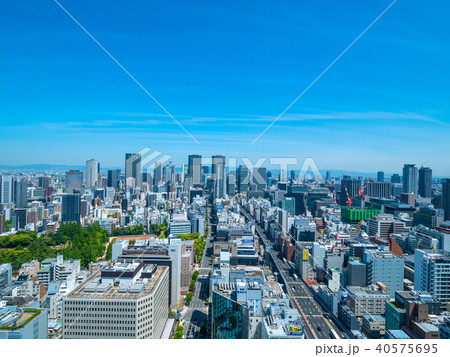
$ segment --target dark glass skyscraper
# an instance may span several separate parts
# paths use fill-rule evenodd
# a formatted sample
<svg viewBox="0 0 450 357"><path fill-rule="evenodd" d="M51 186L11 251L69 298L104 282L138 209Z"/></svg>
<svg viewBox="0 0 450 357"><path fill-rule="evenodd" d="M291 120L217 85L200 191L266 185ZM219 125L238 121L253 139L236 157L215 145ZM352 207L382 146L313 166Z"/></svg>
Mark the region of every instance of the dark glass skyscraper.
<svg viewBox="0 0 450 357"><path fill-rule="evenodd" d="M116 169L112 170L108 170L107 185L108 187L112 187L116 189L119 187L120 174L121 170L119 169Z"/></svg>
<svg viewBox="0 0 450 357"><path fill-rule="evenodd" d="M344 176L344 177L341 181L340 203L342 206L346 206L348 198L346 192L345 187L347 188L348 194L349 194L351 198L359 198L359 189L361 186L361 181L359 180L353 179L352 180L350 176Z"/></svg>
<svg viewBox="0 0 450 357"><path fill-rule="evenodd" d="M399 174L393 174L391 177L391 183L401 183L401 178Z"/></svg>
<svg viewBox="0 0 450 357"><path fill-rule="evenodd" d="M15 181L14 184L14 202L17 208L25 208L27 204L27 183L23 181Z"/></svg>
<svg viewBox="0 0 450 357"><path fill-rule="evenodd" d="M421 167L419 170L418 191L419 195L423 197L431 197L432 191L432 172L431 168L425 167Z"/></svg>
<svg viewBox="0 0 450 357"><path fill-rule="evenodd" d="M61 222L75 222L80 223L80 205L81 203L79 194L66 194L62 196L62 207Z"/></svg>
<svg viewBox="0 0 450 357"><path fill-rule="evenodd" d="M377 174L377 181L380 182L384 182L384 172L382 171L378 171Z"/></svg>
<svg viewBox="0 0 450 357"><path fill-rule="evenodd" d="M248 188L249 180L249 171L247 167L240 165L238 169L237 170L237 189L239 193L242 193L247 192Z"/></svg>
<svg viewBox="0 0 450 357"><path fill-rule="evenodd" d="M256 190L259 191L263 191L267 186L267 171L265 167L255 167L253 170L253 183L256 184Z"/></svg>
<svg viewBox="0 0 450 357"><path fill-rule="evenodd" d="M444 210L444 220L450 220L450 179L446 178L448 179L445 179L442 185L442 207Z"/></svg>

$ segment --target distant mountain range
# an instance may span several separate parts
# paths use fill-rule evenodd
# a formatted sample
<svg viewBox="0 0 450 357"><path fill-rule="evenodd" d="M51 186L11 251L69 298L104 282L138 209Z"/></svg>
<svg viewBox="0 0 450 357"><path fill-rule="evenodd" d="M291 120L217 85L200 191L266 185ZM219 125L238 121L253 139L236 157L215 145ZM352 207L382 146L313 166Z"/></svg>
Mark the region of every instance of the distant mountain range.
<svg viewBox="0 0 450 357"><path fill-rule="evenodd" d="M40 164L39 164L31 164L27 165L0 165L0 170L7 171L47 171L62 172L70 170L78 170L85 171L85 166L69 165ZM359 176L377 178L377 172L371 173L355 171L337 170L331 169L319 170L325 179L326 171L330 171L332 177L340 177L344 175L349 175L355 178ZM279 169L268 169L274 176L279 175ZM115 169L118 167L110 168L103 168L102 166L101 171L103 172L109 169ZM385 178L389 177L393 174L385 172ZM178 167L176 171L181 173L181 167ZM433 178L443 178L443 176L434 176L433 174ZM298 174L300 170L295 170L296 174ZM401 175L401 170L397 173ZM123 171L125 169L119 168ZM288 177L290 174L288 172Z"/></svg>

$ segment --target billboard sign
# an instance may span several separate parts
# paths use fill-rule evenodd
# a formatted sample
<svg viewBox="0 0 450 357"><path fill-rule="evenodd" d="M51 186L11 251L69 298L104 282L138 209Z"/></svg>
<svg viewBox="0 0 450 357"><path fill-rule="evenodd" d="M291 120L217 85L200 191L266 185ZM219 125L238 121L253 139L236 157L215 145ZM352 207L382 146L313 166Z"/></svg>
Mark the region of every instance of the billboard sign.
<svg viewBox="0 0 450 357"><path fill-rule="evenodd" d="M307 261L309 258L309 251L305 249L303 251L303 261Z"/></svg>
<svg viewBox="0 0 450 357"><path fill-rule="evenodd" d="M300 336L304 334L304 330L303 326L290 326L289 329L289 334L291 335L295 335Z"/></svg>

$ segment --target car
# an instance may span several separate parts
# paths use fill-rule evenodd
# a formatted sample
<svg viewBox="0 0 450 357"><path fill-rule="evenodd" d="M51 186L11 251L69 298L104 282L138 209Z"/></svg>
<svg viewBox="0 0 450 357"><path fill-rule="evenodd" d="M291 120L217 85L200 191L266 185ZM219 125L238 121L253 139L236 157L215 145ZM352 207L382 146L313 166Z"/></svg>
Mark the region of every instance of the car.
<svg viewBox="0 0 450 357"><path fill-rule="evenodd" d="M322 331L322 328L319 326L317 326L317 329L318 331Z"/></svg>
<svg viewBox="0 0 450 357"><path fill-rule="evenodd" d="M311 311L309 314L311 317L313 316Z"/></svg>

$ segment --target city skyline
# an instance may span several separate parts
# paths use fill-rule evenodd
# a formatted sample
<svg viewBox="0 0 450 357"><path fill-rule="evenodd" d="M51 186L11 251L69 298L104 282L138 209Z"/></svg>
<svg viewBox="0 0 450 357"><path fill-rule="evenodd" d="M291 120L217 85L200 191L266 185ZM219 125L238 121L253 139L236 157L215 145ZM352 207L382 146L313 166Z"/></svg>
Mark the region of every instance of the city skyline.
<svg viewBox="0 0 450 357"><path fill-rule="evenodd" d="M174 116L199 143L195 142L140 89L77 25L56 3L8 2L1 3L2 22L10 29L0 37L4 53L0 72L7 85L0 90L2 99L1 150L8 153L2 160L1 165L24 165L32 163L81 165L92 156L106 167L121 167L123 152L135 152L146 146L172 156L174 162L185 162L188 151L210 157L214 155L260 157L314 157L319 168L354 170L364 172L400 172L404 163L427 163L435 176L449 176L448 157L449 109L446 64L450 58L444 4L438 8L423 8L420 2L396 2L376 24L256 143L251 143L391 2L379 2L375 4L327 3L327 11L323 11L323 4L288 4L276 7L259 4L189 6L183 3L149 5L140 1L124 10L119 3L108 3L108 13L102 16L103 3L60 1L62 5ZM422 26L432 21L433 30Z"/></svg>

